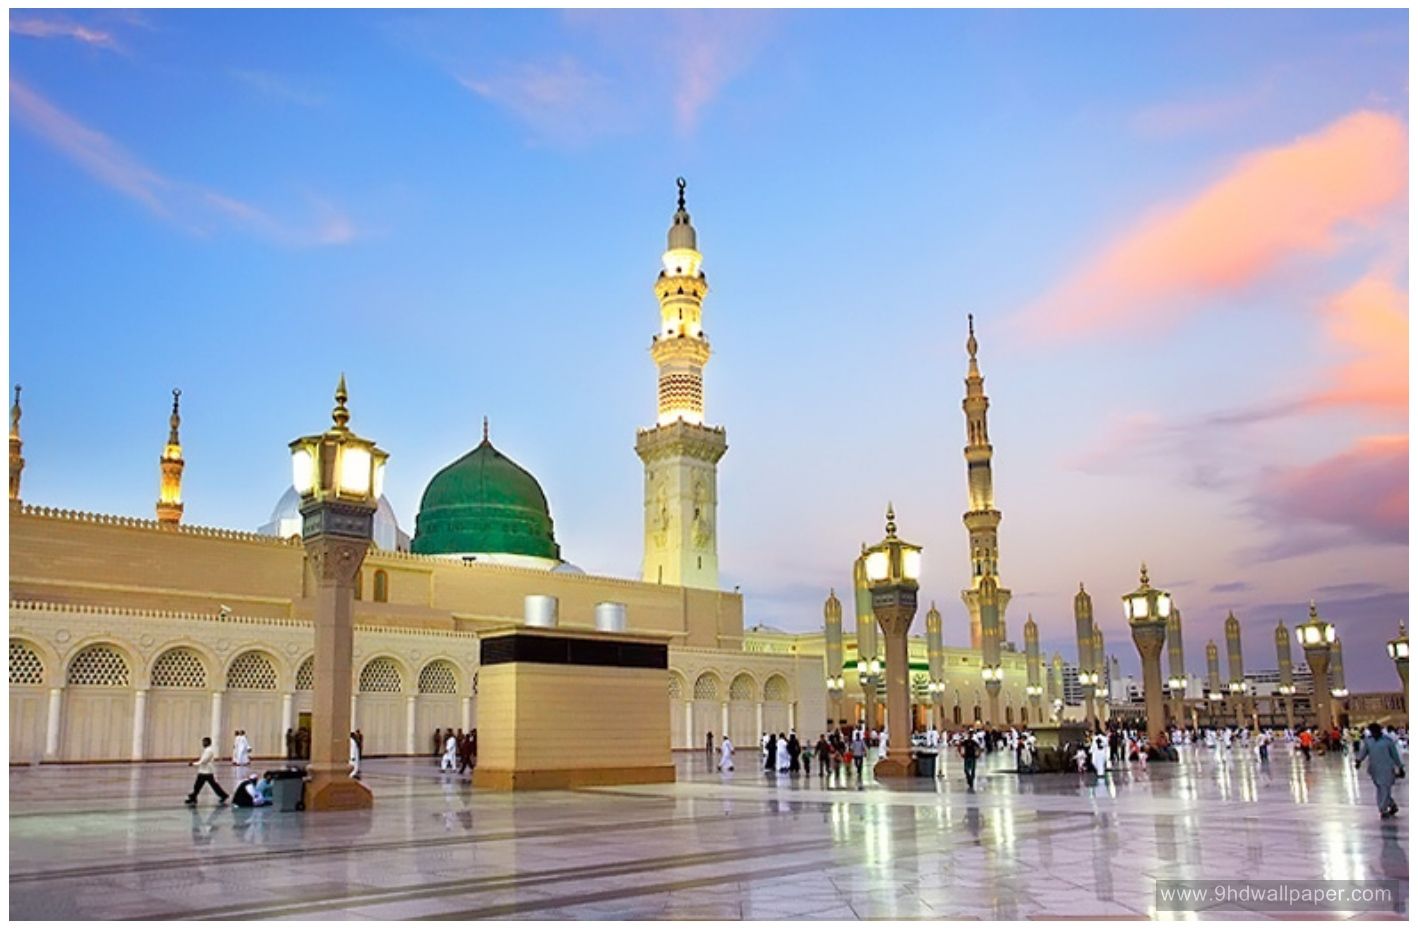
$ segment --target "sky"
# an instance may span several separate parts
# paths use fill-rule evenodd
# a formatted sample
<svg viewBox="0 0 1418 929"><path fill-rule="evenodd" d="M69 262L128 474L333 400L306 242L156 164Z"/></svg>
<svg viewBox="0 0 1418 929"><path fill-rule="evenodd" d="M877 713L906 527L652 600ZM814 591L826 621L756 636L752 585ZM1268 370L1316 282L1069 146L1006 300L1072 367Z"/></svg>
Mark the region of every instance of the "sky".
<svg viewBox="0 0 1418 929"><path fill-rule="evenodd" d="M1137 667L1120 606L1143 562L1183 610L1189 671L1204 673L1203 648L1233 609L1243 624L1247 668L1274 668L1274 624L1302 622L1311 597L1340 631L1351 691L1390 689L1397 680L1382 648L1408 610L1407 11L84 12L10 11L10 374L23 388L24 500L36 504L152 518L172 387L182 392L186 522L254 530L289 483L288 441L326 426L338 375L347 374L353 427L391 452L386 493L409 532L427 479L478 442L485 414L496 446L539 477L565 557L592 573L638 577L643 513L634 430L655 420L655 372L647 351L659 318L652 288L682 174L708 277L706 418L728 430L718 486L721 584L743 590L746 623L814 630L828 589L848 590L859 544L881 538L888 499L903 536L925 547L921 599L942 609L947 644L968 643L963 394L967 313L974 313L988 395L1009 638L1034 615L1045 651L1073 660L1072 595L1085 582L1111 653Z"/></svg>

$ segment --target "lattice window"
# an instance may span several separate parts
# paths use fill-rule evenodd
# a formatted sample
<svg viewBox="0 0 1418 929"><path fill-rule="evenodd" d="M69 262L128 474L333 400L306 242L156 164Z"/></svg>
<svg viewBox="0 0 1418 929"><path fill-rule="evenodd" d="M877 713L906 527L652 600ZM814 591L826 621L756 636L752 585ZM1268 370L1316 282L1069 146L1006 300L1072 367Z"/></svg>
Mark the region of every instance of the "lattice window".
<svg viewBox="0 0 1418 929"><path fill-rule="evenodd" d="M162 653L154 664L151 677L152 687L159 687L193 689L204 689L207 685L207 677L205 668L200 657L190 649L178 648Z"/></svg>
<svg viewBox="0 0 1418 929"><path fill-rule="evenodd" d="M403 680L397 665L388 657L378 657L366 664L360 674L360 692L379 693L397 693L403 691Z"/></svg>
<svg viewBox="0 0 1418 929"><path fill-rule="evenodd" d="M754 685L752 679L746 675L739 675L731 682L729 694L731 700L745 701L752 700L754 696Z"/></svg>
<svg viewBox="0 0 1418 929"><path fill-rule="evenodd" d="M273 691L277 689L277 675L276 668L267 656L257 651L249 651L237 656L230 666L227 673L227 689L242 690Z"/></svg>
<svg viewBox="0 0 1418 929"><path fill-rule="evenodd" d="M11 685L40 685L44 683L44 671L43 664L37 652L26 643L18 639L10 639L9 652L9 681Z"/></svg>
<svg viewBox="0 0 1418 929"><path fill-rule="evenodd" d="M775 675L768 680L765 685L765 700L772 701L785 702L789 700L789 689L786 680L780 676Z"/></svg>
<svg viewBox="0 0 1418 929"><path fill-rule="evenodd" d="M308 691L313 690L314 660L312 655L305 659L299 667L296 676L296 690L301 691Z"/></svg>
<svg viewBox="0 0 1418 929"><path fill-rule="evenodd" d="M694 685L694 697L698 700L717 700L719 695L718 684L714 677L706 673L697 678Z"/></svg>
<svg viewBox="0 0 1418 929"><path fill-rule="evenodd" d="M671 673L668 684L669 696L672 699L683 699L684 693L684 689L683 682L679 675Z"/></svg>
<svg viewBox="0 0 1418 929"><path fill-rule="evenodd" d="M419 692L426 694L453 694L457 693L456 673L452 665L446 661L439 660L431 662L422 669L419 676Z"/></svg>
<svg viewBox="0 0 1418 929"><path fill-rule="evenodd" d="M130 668L122 654L112 647L104 645L91 645L79 652L70 662L67 674L67 684L79 686L114 687L126 687L130 685Z"/></svg>

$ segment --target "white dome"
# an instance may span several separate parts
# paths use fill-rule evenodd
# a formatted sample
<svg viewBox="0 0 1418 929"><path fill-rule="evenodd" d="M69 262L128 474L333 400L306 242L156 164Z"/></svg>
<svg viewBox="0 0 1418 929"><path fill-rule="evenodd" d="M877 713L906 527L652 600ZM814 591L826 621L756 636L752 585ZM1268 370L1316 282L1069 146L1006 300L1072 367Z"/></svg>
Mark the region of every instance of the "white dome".
<svg viewBox="0 0 1418 929"><path fill-rule="evenodd" d="M299 512L300 497L293 487L288 487L276 503L269 521L257 529L257 533L285 538L301 535L303 520ZM373 532L373 543L378 549L404 551L409 551L409 537L401 530L395 513L387 497L380 495L374 519Z"/></svg>

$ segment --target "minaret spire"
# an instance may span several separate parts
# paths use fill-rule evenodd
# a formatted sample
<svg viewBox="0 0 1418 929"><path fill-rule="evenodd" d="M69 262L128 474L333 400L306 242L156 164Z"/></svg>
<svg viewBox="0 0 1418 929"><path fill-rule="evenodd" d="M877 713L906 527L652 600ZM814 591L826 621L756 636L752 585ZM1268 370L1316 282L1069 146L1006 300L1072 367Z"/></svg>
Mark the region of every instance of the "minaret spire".
<svg viewBox="0 0 1418 929"><path fill-rule="evenodd" d="M184 508L181 498L181 482L185 463L183 459L179 434L180 420L180 402L181 390L174 388L172 392L173 400L172 410L169 419L170 430L168 440L160 459L160 494L156 506L157 520L164 526L175 526L180 524Z"/></svg>
<svg viewBox="0 0 1418 929"><path fill-rule="evenodd" d="M660 307L660 324L650 348L658 373L656 426L638 431L636 450L646 470L645 543L642 577L648 582L714 589L718 587L716 527L717 463L728 448L723 428L706 426L703 372L712 352L702 327L702 304L708 290L696 233L686 206L686 180L676 178L677 202L654 290Z"/></svg>
<svg viewBox="0 0 1418 929"><path fill-rule="evenodd" d="M969 534L971 558L971 585L961 592L970 614L971 648L982 649L984 632L981 621L979 588L985 578L990 577L999 583L997 530L1002 515L994 506L992 474L992 447L989 441L987 419L989 401L984 391L984 379L978 364L978 343L973 323L973 314L969 314L966 348L969 357L963 404L967 429L967 443L963 451L966 460L969 508L962 518ZM1006 641L1004 614L1012 592L1001 586L997 588L998 602L998 621L995 625L1000 642Z"/></svg>
<svg viewBox="0 0 1418 929"><path fill-rule="evenodd" d="M9 498L13 507L20 503L20 492L21 476L25 462L22 456L22 443L20 435L20 421L22 413L20 400L21 386L17 383L14 387L14 397L10 411L9 452L10 466Z"/></svg>

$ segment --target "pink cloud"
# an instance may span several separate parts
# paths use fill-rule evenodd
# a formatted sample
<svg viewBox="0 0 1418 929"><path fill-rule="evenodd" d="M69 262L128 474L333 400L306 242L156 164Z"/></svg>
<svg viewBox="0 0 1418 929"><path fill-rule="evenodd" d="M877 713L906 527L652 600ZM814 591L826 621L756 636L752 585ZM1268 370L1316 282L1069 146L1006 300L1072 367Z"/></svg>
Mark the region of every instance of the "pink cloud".
<svg viewBox="0 0 1418 929"><path fill-rule="evenodd" d="M1408 538L1408 435L1395 434L1364 437L1343 452L1313 464L1276 470L1263 476L1261 489L1253 499L1257 514L1285 535L1316 524L1347 529L1355 540L1377 543L1406 543Z"/></svg>
<svg viewBox="0 0 1418 929"><path fill-rule="evenodd" d="M148 211L197 235L208 235L214 228L227 227L242 230L283 245L298 246L342 244L355 238L355 230L346 216L321 203L316 224L288 223L257 207L219 191L166 176L147 165L106 134L81 123L22 82L12 79L10 85L11 114L17 124L24 126L99 182L145 207Z"/></svg>
<svg viewBox="0 0 1418 929"><path fill-rule="evenodd" d="M1381 273L1371 273L1334 298L1324 310L1325 329L1333 342L1346 348L1356 357L1333 370L1329 378L1331 385L1307 397L1306 407L1312 411L1336 406L1359 406L1406 415L1408 406L1408 332L1407 294Z"/></svg>
<svg viewBox="0 0 1418 929"><path fill-rule="evenodd" d="M45 19L34 17L12 17L10 25L11 33L28 37L45 39L56 38L67 38L89 45L116 50L120 47L111 34L62 19Z"/></svg>
<svg viewBox="0 0 1418 929"><path fill-rule="evenodd" d="M1018 320L1042 336L1063 336L1146 321L1166 321L1203 308L1198 298L1236 291L1252 283L1293 255L1330 253L1338 247L1349 227L1372 223L1384 209L1404 203L1407 186L1406 126L1398 117L1360 110L1289 144L1254 152L1240 159L1226 174L1197 194L1155 212L1112 241L1078 270L1024 310Z"/></svg>

